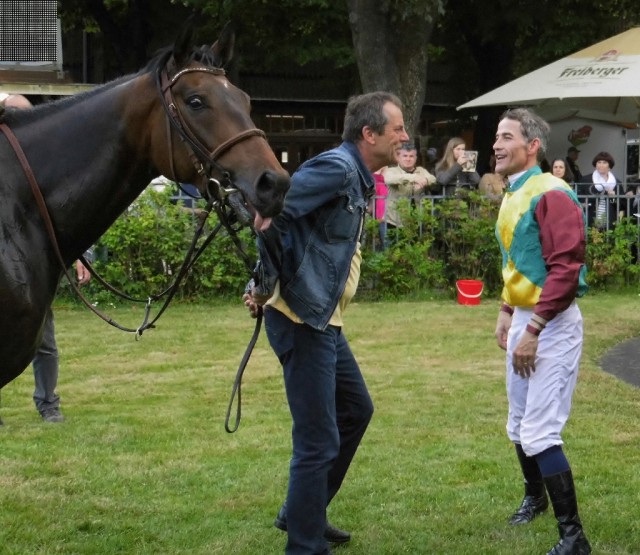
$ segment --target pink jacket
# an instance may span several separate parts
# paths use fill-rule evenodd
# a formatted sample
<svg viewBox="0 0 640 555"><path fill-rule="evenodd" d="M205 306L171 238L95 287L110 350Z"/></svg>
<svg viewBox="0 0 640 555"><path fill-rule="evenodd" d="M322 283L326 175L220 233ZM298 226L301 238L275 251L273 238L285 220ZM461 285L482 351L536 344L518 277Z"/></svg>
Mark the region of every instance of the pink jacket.
<svg viewBox="0 0 640 555"><path fill-rule="evenodd" d="M375 183L375 194L374 213L373 215L376 220L384 221L385 215L386 198L388 194L388 188L382 175L378 173L374 173Z"/></svg>

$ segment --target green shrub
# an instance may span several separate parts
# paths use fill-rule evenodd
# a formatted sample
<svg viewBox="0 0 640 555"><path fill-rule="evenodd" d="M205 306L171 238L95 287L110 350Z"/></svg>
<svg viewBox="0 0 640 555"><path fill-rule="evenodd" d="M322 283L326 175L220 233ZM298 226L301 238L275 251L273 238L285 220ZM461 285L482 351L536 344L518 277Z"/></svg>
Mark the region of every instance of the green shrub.
<svg viewBox="0 0 640 555"><path fill-rule="evenodd" d="M447 199L425 198L417 208L404 199L398 205L399 214L403 222L403 228L389 230L387 250L374 252L373 242L369 241L364 253L363 274L365 289L373 288L376 297L392 298L427 290L447 290L451 295L455 290L455 281L459 279L477 279L483 281L487 292L495 293L500 286L500 273L501 257L494 235L494 230L498 207L493 201L474 192L467 193L463 192L459 197ZM367 237L375 234L374 227L368 229Z"/></svg>
<svg viewBox="0 0 640 555"><path fill-rule="evenodd" d="M590 228L588 234L587 265L588 271L587 280L591 288L600 289L606 289L610 286L617 286L637 283L638 275L640 268L637 263L638 241L638 223L630 218L623 218L612 231L600 231L596 228Z"/></svg>
<svg viewBox="0 0 640 555"><path fill-rule="evenodd" d="M501 287L501 256L494 234L495 223L499 207L495 201L473 192L446 199L425 198L419 206L413 206L407 201L400 202L399 211L405 226L390 231L386 250L380 250L377 222L367 218L362 248L363 259L359 294L371 298L398 298L428 294L455 295L455 281L459 279L477 279L483 281L486 295L497 295ZM200 220L192 210L172 204L169 191L159 192L149 188L113 225L96 245L96 269L109 283L131 296L144 298L162 291L174 281ZM240 296L250 273L227 231L222 229L189 271L179 290L176 298L187 300ZM637 263L638 225L637 220L623 219L613 231L605 232L590 228L587 251L588 281L593 290L637 284L640 268ZM102 304L115 301L113 296L93 279L86 289L87 298ZM255 237L247 227L237 234L250 262L256 259ZM199 245L218 222L216 214L211 213ZM62 295L73 296L71 287L62 285Z"/></svg>
<svg viewBox="0 0 640 555"><path fill-rule="evenodd" d="M495 236L495 228L499 207L494 201L479 193L462 191L458 197L444 200L437 205L437 222L436 235L439 248L438 257L446 261L446 276L449 283L454 284L457 279L474 279L483 281L486 292L494 292L501 287L501 257Z"/></svg>
<svg viewBox="0 0 640 555"><path fill-rule="evenodd" d="M180 269L199 223L197 213L190 209L172 204L170 190L159 192L149 188L136 201L111 227L100 239L96 246L96 255L95 269L108 283L130 296L143 298L160 293L173 283ZM251 275L227 231L222 228L185 277L175 298L190 300L199 298L239 296ZM102 303L110 302L115 298L93 279L87 287L87 297ZM252 262L256 259L255 241L250 230L246 228L237 233L243 248ZM198 245L202 243L219 221L213 211L208 219Z"/></svg>

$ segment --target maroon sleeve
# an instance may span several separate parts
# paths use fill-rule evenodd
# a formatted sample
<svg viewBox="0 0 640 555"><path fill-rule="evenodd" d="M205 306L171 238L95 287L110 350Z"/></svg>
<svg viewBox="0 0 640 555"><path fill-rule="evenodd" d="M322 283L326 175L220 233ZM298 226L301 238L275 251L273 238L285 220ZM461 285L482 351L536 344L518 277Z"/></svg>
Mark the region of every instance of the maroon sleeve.
<svg viewBox="0 0 640 555"><path fill-rule="evenodd" d="M585 262L586 242L584 221L582 211L564 191L554 190L546 193L541 197L535 209L535 217L539 225L542 254L548 273L539 299L533 312L548 321L564 310L573 302L578 287L580 271Z"/></svg>

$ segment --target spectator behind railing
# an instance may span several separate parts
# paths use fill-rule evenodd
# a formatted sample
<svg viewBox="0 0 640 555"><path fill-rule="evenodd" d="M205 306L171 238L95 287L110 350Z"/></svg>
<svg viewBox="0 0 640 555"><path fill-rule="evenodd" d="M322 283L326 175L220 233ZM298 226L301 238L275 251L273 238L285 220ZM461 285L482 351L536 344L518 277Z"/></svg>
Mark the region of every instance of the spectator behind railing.
<svg viewBox="0 0 640 555"><path fill-rule="evenodd" d="M612 229L618 220L622 206L619 197L623 195L622 184L611 171L616 164L610 152L602 151L594 157L592 164L595 169L592 174L583 176L582 182L589 186L586 211L588 226L600 229Z"/></svg>
<svg viewBox="0 0 640 555"><path fill-rule="evenodd" d="M375 196L371 201L372 214L374 219L378 221L378 235L380 242L381 249L386 248L386 241L387 225L385 217L387 196L388 196L388 188L382 173L386 167L378 171L373 173L375 181Z"/></svg>
<svg viewBox="0 0 640 555"><path fill-rule="evenodd" d="M397 156L397 166L389 166L381 171L388 189L388 194L385 213L385 218L387 225L387 231L391 234L393 229L402 227L401 216L398 209L398 204L401 199L406 199L415 206L418 202L421 194L427 192L429 188L435 181L435 177L424 168L417 165L417 150L413 143L407 142L401 146Z"/></svg>
<svg viewBox="0 0 640 555"><path fill-rule="evenodd" d="M574 186L574 178L573 174L567 164L565 160L561 158L557 158L552 161L550 170L553 175L562 179L570 185Z"/></svg>
<svg viewBox="0 0 640 555"><path fill-rule="evenodd" d="M631 216L635 216L636 218L640 218L640 176L629 179L626 184L626 189L625 196L627 196L629 200L629 211L627 215Z"/></svg>
<svg viewBox="0 0 640 555"><path fill-rule="evenodd" d="M581 183L583 180L583 176L577 163L580 151L574 146L569 147L565 161L568 168L573 176L574 181L577 183Z"/></svg>
<svg viewBox="0 0 640 555"><path fill-rule="evenodd" d="M484 174L479 182L478 189L481 193L494 200L498 200L502 198L506 184L504 177L499 174L495 173L495 166L496 160L494 154L491 154L489 160L489 165L490 171Z"/></svg>
<svg viewBox="0 0 640 555"><path fill-rule="evenodd" d="M453 137L448 142L442 159L436 165L436 184L431 187L431 193L447 196L454 196L457 189L477 189L480 180L480 177L477 171L465 171L465 167L468 162L467 156L465 155L466 145L463 139L459 137Z"/></svg>

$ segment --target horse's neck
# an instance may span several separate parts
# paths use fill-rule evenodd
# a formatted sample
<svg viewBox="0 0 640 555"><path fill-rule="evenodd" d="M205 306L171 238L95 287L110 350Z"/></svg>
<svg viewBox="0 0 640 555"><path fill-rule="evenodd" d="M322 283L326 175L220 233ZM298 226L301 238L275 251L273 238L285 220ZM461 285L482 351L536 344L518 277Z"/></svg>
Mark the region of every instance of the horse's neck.
<svg viewBox="0 0 640 555"><path fill-rule="evenodd" d="M149 141L143 124L151 103L142 99L130 100L135 82L129 81L85 97L79 97L77 102L67 101L58 109L43 113L43 117L32 122L21 131L21 142L45 197L48 209L55 224L61 247L72 250L71 257L78 256L104 232L138 195L154 175L148 157ZM123 119L125 109L128 120Z"/></svg>

